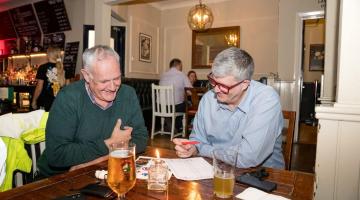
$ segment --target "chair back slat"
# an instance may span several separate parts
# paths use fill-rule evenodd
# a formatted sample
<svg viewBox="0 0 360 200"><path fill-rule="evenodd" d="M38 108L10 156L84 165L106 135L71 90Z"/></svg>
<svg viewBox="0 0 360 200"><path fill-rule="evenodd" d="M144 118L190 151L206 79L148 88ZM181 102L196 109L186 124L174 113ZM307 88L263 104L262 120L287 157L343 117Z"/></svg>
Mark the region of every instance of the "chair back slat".
<svg viewBox="0 0 360 200"><path fill-rule="evenodd" d="M183 129L182 133L175 133L175 121L176 117L178 117L182 116L183 118L183 127L185 127L185 113L183 112L176 112L175 107L175 102L174 87L173 85L167 86L160 86L153 84L151 85L152 91L152 104L153 114L152 121L151 138L153 139L154 135L159 134L170 134L171 136L171 140L175 137L181 134L184 138L185 136L185 132ZM171 131L169 132L164 130L164 118L165 118L169 116L172 120L171 127ZM161 117L161 130L156 132L155 131L155 118L157 117Z"/></svg>
<svg viewBox="0 0 360 200"><path fill-rule="evenodd" d="M285 169L290 171L291 163L292 150L294 133L295 126L296 112L294 111L282 111L284 119L285 119L288 121L288 125L283 130L283 135L285 135L285 141L283 141L283 152L285 164Z"/></svg>
<svg viewBox="0 0 360 200"><path fill-rule="evenodd" d="M154 113L166 116L171 116L175 111L174 89L175 88L171 85L172 86L160 86L153 84L152 85L152 98Z"/></svg>

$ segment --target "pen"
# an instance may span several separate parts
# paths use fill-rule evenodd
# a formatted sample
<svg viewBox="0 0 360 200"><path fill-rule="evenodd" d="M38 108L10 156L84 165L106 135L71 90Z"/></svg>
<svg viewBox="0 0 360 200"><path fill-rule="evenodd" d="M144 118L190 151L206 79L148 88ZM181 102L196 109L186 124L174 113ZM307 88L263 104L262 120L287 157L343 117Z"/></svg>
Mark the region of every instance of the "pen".
<svg viewBox="0 0 360 200"><path fill-rule="evenodd" d="M181 145L194 144L198 144L201 142L195 141L185 141L181 143L183 144Z"/></svg>

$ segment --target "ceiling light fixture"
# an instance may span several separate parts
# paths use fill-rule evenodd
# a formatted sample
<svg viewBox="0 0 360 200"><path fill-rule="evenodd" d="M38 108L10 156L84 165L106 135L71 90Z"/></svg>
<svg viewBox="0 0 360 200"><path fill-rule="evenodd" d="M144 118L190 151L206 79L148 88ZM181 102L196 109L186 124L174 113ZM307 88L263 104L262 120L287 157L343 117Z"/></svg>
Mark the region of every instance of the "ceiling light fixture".
<svg viewBox="0 0 360 200"><path fill-rule="evenodd" d="M193 30L200 31L205 30L209 28L211 28L213 21L213 16L212 12L209 7L207 7L204 3L203 5L201 0L199 0L199 4L194 6L189 12L188 15L188 23L189 27Z"/></svg>

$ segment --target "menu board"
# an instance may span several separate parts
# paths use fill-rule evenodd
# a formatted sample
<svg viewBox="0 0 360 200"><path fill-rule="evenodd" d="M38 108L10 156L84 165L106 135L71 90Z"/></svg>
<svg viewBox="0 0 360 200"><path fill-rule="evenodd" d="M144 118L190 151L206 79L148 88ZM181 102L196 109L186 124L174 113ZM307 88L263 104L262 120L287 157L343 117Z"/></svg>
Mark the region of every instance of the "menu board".
<svg viewBox="0 0 360 200"><path fill-rule="evenodd" d="M9 11L13 24L17 33L19 37L32 36L40 35L40 29L37 22L33 8L31 4L30 4L14 8Z"/></svg>
<svg viewBox="0 0 360 200"><path fill-rule="evenodd" d="M59 32L71 30L70 22L69 21L66 10L63 0L48 0L46 1L42 1L35 3L34 4L35 9L39 20L42 31L45 34L57 32Z"/></svg>
<svg viewBox="0 0 360 200"><path fill-rule="evenodd" d="M64 59L63 63L65 71L65 78L68 79L75 77L75 72L77 60L77 58L79 47L79 42L70 42L65 44L65 48Z"/></svg>
<svg viewBox="0 0 360 200"><path fill-rule="evenodd" d="M43 47L45 50L48 49L49 46L53 47L57 47L61 49L64 49L65 41L65 34L61 32L62 33L58 33L48 34L44 35L43 40Z"/></svg>
<svg viewBox="0 0 360 200"><path fill-rule="evenodd" d="M8 11L3 11L5 12L0 12L0 20L1 24L0 35L0 40L6 39L15 38L17 37L9 15Z"/></svg>

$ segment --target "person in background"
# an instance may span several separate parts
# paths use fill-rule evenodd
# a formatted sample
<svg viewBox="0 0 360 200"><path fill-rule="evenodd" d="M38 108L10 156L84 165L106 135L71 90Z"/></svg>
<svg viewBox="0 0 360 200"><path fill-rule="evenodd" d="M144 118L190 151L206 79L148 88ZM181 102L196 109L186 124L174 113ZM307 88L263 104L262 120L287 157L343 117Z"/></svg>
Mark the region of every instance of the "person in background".
<svg viewBox="0 0 360 200"><path fill-rule="evenodd" d="M171 60L169 65L170 69L161 75L159 85L165 86L172 85L174 86L175 106L175 111L178 112L185 112L186 107L184 100L184 91L185 93L184 87L189 87L193 88L189 80L186 75L182 72L182 63L180 59L176 58L175 58ZM176 119L175 126L178 131L179 131L183 128L182 125L182 121L181 117L177 117ZM168 117L165 122L167 124L165 124L168 130L168 128L170 123Z"/></svg>
<svg viewBox="0 0 360 200"><path fill-rule="evenodd" d="M190 136L190 140L194 140L200 143L195 145L189 144L184 145L181 143L188 140L184 139L174 139L176 152L179 157L188 157L196 155L211 157L213 149L219 147L236 150L238 152L237 167L243 168L254 167L261 165L267 167L284 169L284 161L281 148L282 140L281 134L283 126L283 119L279 97L276 91L271 87L258 82L251 79L254 71L254 65L252 57L245 51L235 47L231 47L218 54L214 60L211 72L208 76L209 83L214 88L207 92L202 98L194 120L193 130ZM226 162L226 157L222 159Z"/></svg>
<svg viewBox="0 0 360 200"><path fill-rule="evenodd" d="M69 82L69 80L65 80L65 71L62 62L61 50L59 48L49 47L47 50L47 54L48 62L42 65L40 65L37 71L36 78L37 83L33 96L31 106L34 110L41 108L46 110L44 111L49 111L54 100L58 92L63 86Z"/></svg>
<svg viewBox="0 0 360 200"><path fill-rule="evenodd" d="M86 50L83 54L83 59L84 67L81 71L84 79L73 83L60 90L50 111L46 127L46 149L39 159L38 164L40 175L45 177L64 172L68 170L73 170L97 163L106 160L111 145L122 142L130 141L136 144L136 154L145 151L148 137L147 129L145 126L142 113L135 90L131 87L121 83L121 74L118 54L108 46L98 45Z"/></svg>
<svg viewBox="0 0 360 200"><path fill-rule="evenodd" d="M190 70L187 75L190 82L193 87L194 85L197 80L197 76L195 71L191 70Z"/></svg>

